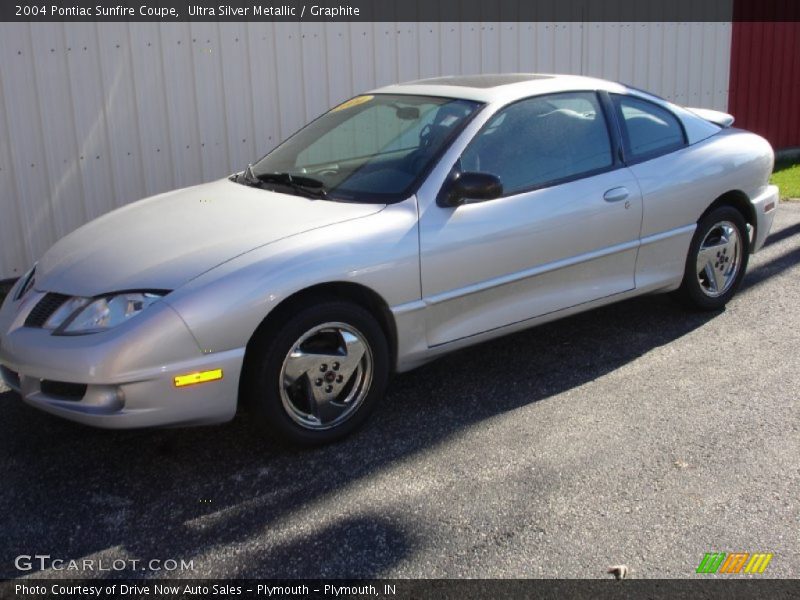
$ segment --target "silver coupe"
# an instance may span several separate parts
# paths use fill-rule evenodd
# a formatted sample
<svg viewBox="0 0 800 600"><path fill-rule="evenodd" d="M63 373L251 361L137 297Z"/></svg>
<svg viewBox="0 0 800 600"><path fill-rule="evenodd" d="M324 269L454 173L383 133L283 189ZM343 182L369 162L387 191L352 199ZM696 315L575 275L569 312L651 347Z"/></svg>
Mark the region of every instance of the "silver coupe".
<svg viewBox="0 0 800 600"><path fill-rule="evenodd" d="M774 160L773 148L760 136L732 127L732 116L715 111L685 108L622 84L584 77L534 74L504 74L434 78L380 88L342 103L304 127L265 156L231 177L137 201L87 224L56 243L15 286L0 309L0 360L3 378L29 405L89 425L111 428L217 423L231 419L241 405L270 434L298 444L318 444L340 438L362 425L384 395L391 373L406 371L453 350L636 295L671 292L696 309L718 310L731 299L744 277L749 255L764 245L778 204L778 189L768 183Z"/></svg>

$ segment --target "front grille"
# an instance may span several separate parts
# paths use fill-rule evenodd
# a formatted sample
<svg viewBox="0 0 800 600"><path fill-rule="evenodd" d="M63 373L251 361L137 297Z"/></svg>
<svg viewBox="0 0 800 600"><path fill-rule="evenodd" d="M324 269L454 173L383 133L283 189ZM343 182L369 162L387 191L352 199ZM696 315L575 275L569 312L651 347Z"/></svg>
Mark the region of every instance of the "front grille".
<svg viewBox="0 0 800 600"><path fill-rule="evenodd" d="M42 394L64 400L79 401L86 395L87 385L49 380L41 380L40 387Z"/></svg>
<svg viewBox="0 0 800 600"><path fill-rule="evenodd" d="M47 293L37 304L25 320L25 326L32 327L37 327L41 328L52 314L71 297L65 295L54 293Z"/></svg>
<svg viewBox="0 0 800 600"><path fill-rule="evenodd" d="M0 365L0 373L2 376L2 378L10 387L18 389L20 388L20 379L19 374L4 366Z"/></svg>

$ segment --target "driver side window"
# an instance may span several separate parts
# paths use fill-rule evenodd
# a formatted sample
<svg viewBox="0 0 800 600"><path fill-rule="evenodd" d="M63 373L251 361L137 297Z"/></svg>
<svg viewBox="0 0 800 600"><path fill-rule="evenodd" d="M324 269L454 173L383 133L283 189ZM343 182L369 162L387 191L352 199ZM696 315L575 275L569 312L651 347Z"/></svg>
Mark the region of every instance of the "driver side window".
<svg viewBox="0 0 800 600"><path fill-rule="evenodd" d="M503 184L504 195L511 195L610 168L613 164L612 146L602 108L594 92L568 92L529 98L510 105L499 111L472 140L460 159L461 171L487 172L498 176Z"/></svg>

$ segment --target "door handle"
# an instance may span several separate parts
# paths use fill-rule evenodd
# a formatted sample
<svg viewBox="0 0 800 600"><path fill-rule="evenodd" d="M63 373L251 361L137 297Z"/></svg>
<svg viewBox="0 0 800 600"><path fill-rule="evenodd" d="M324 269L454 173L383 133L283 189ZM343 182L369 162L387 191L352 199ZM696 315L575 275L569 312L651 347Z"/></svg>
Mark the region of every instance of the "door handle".
<svg viewBox="0 0 800 600"><path fill-rule="evenodd" d="M617 187L606 191L603 197L606 202L617 202L625 199L629 197L629 190L625 187Z"/></svg>

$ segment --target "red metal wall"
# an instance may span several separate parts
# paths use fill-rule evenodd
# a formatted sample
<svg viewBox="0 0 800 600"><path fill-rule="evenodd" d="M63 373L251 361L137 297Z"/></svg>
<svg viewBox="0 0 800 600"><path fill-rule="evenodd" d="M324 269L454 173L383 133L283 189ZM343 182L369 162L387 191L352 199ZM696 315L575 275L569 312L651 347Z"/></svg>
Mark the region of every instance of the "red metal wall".
<svg viewBox="0 0 800 600"><path fill-rule="evenodd" d="M736 117L735 125L756 132L768 139L775 149L800 146L800 21L760 21L734 20L732 28L732 46L728 111ZM784 0L790 12L797 9L797 0ZM737 11L736 17L740 19L747 17L746 13Z"/></svg>

